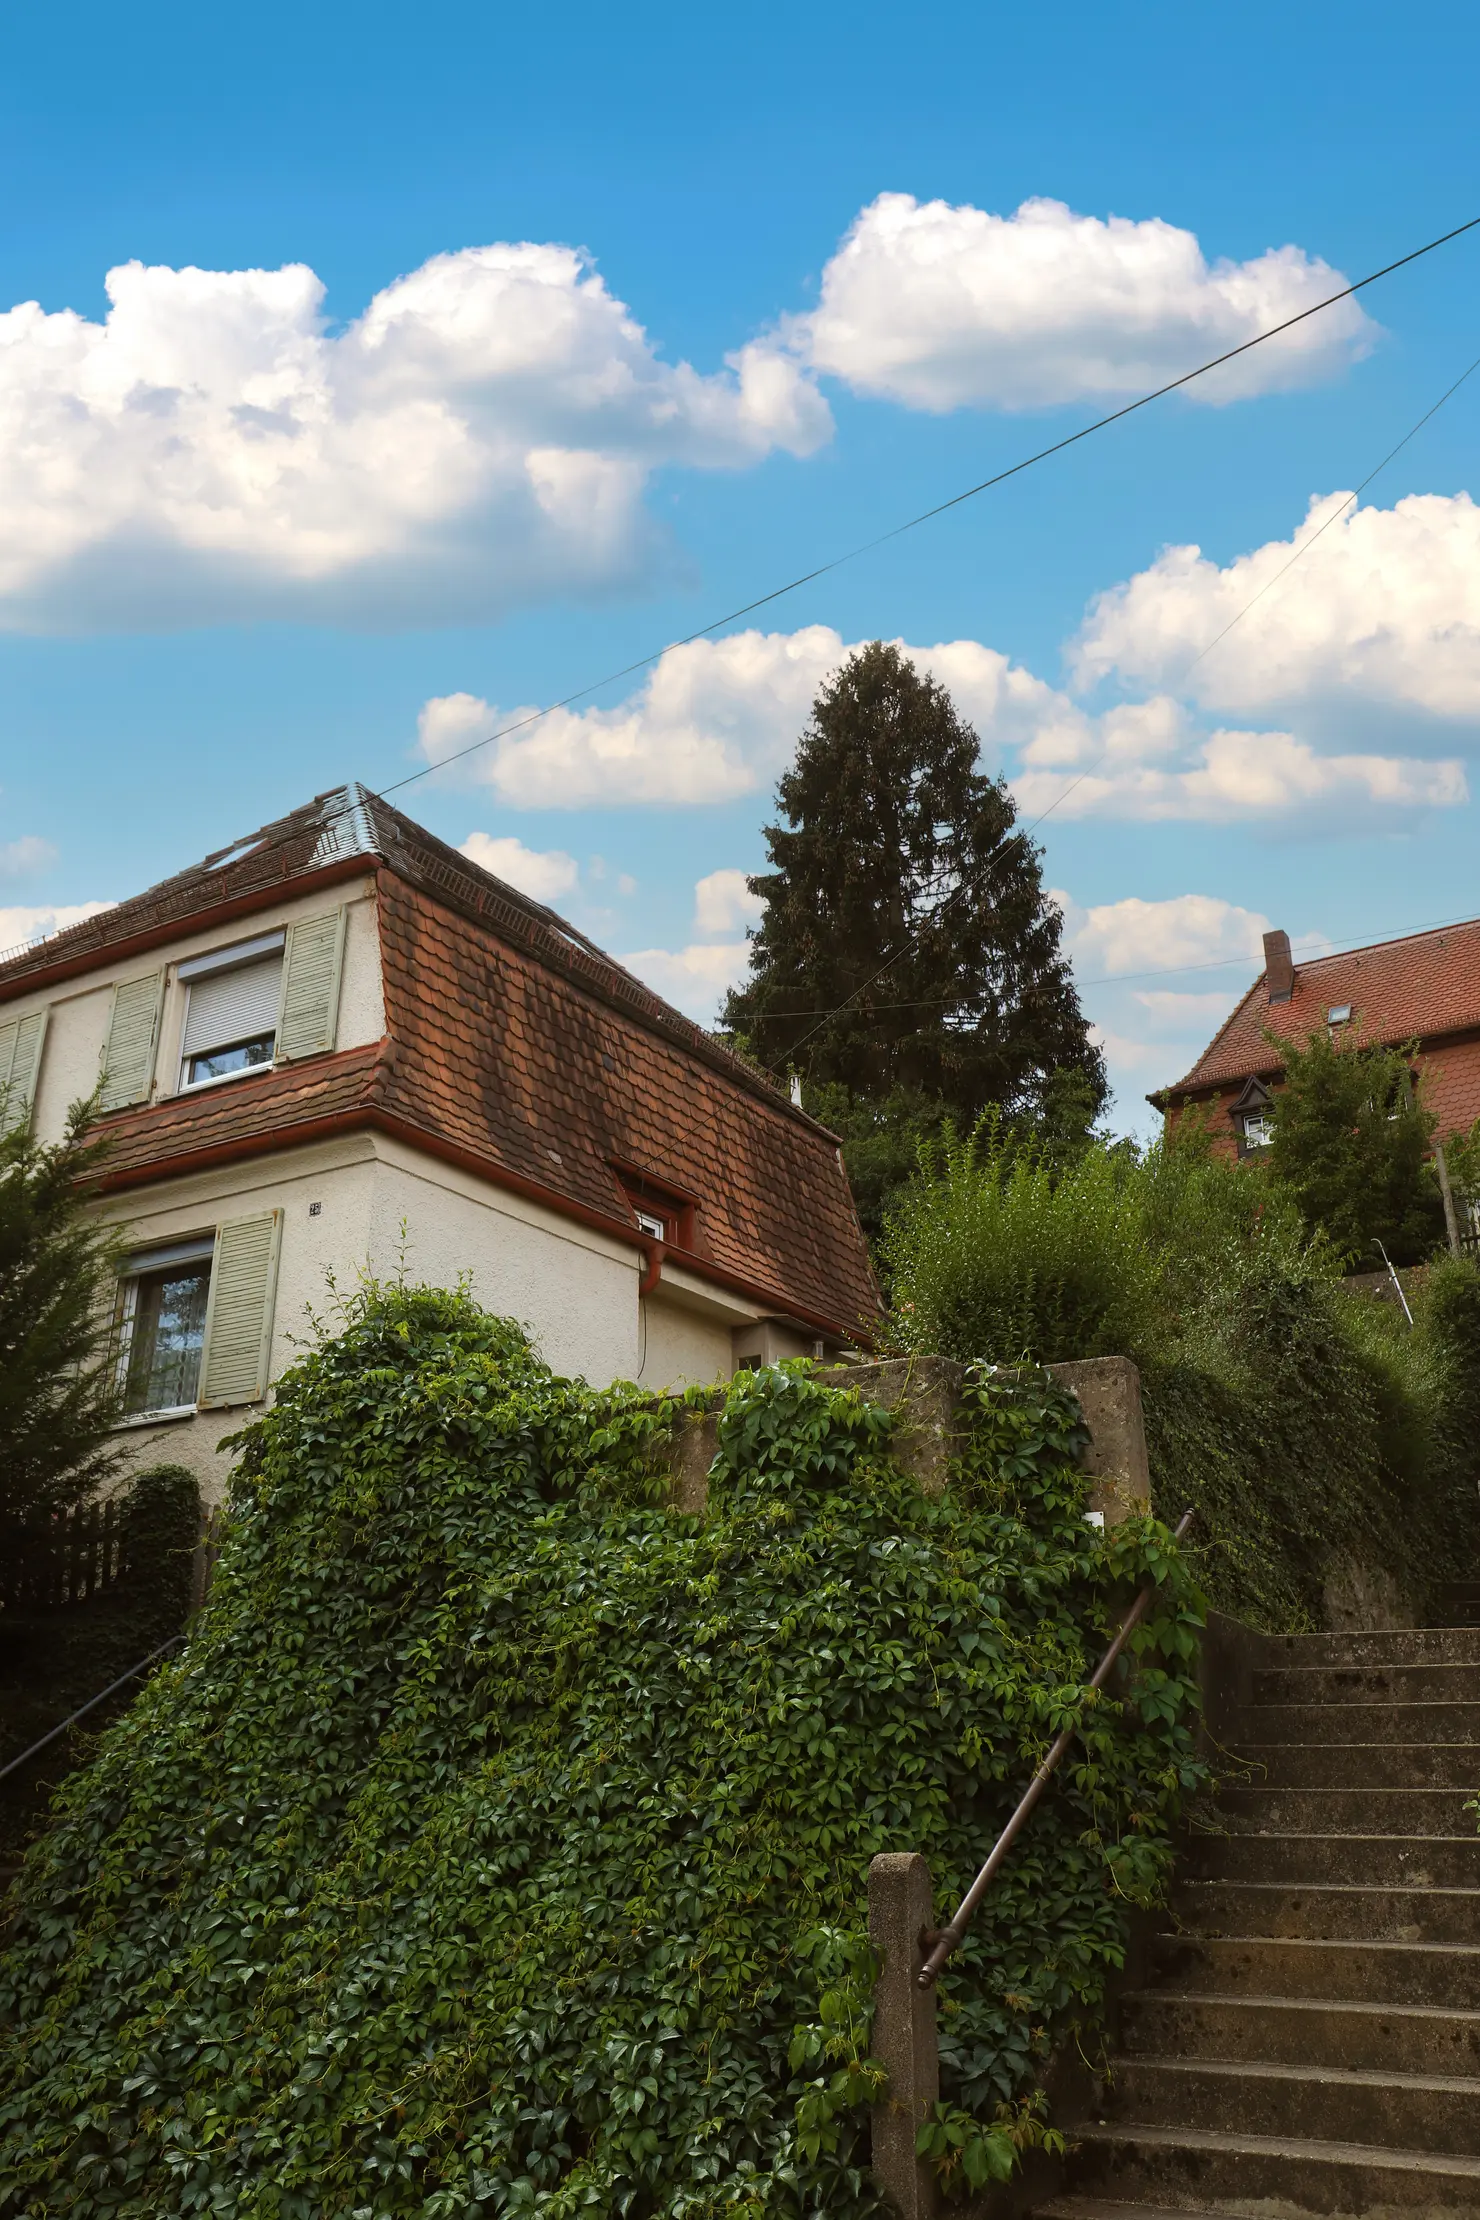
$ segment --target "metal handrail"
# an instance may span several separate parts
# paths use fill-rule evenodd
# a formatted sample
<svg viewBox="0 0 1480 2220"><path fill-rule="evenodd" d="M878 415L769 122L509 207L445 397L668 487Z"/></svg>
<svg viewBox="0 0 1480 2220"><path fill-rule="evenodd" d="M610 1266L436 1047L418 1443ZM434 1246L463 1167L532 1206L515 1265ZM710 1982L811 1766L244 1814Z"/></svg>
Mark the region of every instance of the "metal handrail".
<svg viewBox="0 0 1480 2220"><path fill-rule="evenodd" d="M145 1669L157 1658L186 1639L185 1634L178 1634L160 1645L108 1686L77 1709L39 1740L0 1768L0 1781L22 1766L65 1732L68 1728Z"/></svg>
<svg viewBox="0 0 1480 2220"><path fill-rule="evenodd" d="M1048 1785L1079 1728L1077 1723L1059 1733L947 1927L922 1933L921 1943L928 1953L915 1978L919 1989L929 1989L960 1942L974 1913L1017 1836ZM1090 1690L1098 1690L1109 1676L1130 1634L1141 1620L1156 1590L1153 1582L1142 1589L1087 1685ZM1188 1509L1174 1531L1174 1538L1181 1541L1195 1519L1195 1510Z"/></svg>

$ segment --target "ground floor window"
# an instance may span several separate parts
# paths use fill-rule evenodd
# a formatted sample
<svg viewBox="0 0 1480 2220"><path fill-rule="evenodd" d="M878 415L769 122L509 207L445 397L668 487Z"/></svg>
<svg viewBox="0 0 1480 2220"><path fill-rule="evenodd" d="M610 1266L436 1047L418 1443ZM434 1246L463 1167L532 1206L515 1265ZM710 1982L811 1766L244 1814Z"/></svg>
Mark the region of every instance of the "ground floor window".
<svg viewBox="0 0 1480 2220"><path fill-rule="evenodd" d="M137 1254L130 1259L119 1283L117 1318L119 1385L124 1416L193 1408L198 1396L215 1237L208 1236Z"/></svg>

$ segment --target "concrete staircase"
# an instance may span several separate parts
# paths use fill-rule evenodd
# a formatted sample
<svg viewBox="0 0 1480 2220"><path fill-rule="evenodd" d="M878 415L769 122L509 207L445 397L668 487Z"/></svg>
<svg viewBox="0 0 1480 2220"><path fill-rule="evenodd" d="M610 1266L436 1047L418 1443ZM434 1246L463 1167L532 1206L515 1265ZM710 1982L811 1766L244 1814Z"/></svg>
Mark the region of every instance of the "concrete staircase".
<svg viewBox="0 0 1480 2220"><path fill-rule="evenodd" d="M1077 2130L1063 2194L1036 2208L1040 2220L1128 2220L1169 2213L1358 2215L1480 2214L1480 1831L1464 1805L1480 1786L1480 1626L1297 1637L1269 1643L1232 1736L1248 1780L1229 1770L1214 1813L1198 1837L1172 1904L1174 1930L1155 1939L1148 1983L1121 2000L1121 2051L1095 2118Z"/></svg>

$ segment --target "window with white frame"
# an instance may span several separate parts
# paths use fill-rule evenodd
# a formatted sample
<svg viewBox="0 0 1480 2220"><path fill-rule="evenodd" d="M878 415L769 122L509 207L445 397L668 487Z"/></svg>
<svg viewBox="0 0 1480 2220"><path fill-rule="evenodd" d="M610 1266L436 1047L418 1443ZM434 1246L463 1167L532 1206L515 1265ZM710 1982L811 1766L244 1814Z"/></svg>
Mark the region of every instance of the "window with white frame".
<svg viewBox="0 0 1480 2220"><path fill-rule="evenodd" d="M125 1417L173 1413L195 1408L199 1389L215 1238L210 1234L134 1254L119 1280L116 1316L118 1383L121 1411Z"/></svg>
<svg viewBox="0 0 1480 2220"><path fill-rule="evenodd" d="M180 1087L182 1091L239 1078L273 1065L282 992L285 934L280 930L181 963L177 975L186 992L181 1039Z"/></svg>
<svg viewBox="0 0 1480 2220"><path fill-rule="evenodd" d="M1242 1141L1245 1149L1254 1149L1269 1146L1274 1138L1274 1117L1272 1108L1261 1108L1244 1113L1241 1122Z"/></svg>

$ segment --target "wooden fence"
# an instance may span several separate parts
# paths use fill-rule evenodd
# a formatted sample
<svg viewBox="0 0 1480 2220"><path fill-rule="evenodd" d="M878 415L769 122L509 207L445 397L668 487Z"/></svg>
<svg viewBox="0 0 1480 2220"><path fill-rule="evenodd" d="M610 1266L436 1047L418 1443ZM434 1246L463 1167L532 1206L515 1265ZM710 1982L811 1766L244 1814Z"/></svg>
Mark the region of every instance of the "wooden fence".
<svg viewBox="0 0 1480 2220"><path fill-rule="evenodd" d="M86 1601L117 1585L127 1571L125 1505L109 1500L35 1520L9 1524L0 1553L0 1608L21 1611L53 1608Z"/></svg>

